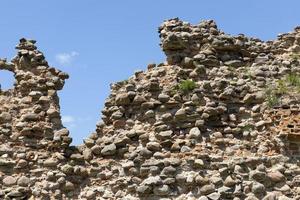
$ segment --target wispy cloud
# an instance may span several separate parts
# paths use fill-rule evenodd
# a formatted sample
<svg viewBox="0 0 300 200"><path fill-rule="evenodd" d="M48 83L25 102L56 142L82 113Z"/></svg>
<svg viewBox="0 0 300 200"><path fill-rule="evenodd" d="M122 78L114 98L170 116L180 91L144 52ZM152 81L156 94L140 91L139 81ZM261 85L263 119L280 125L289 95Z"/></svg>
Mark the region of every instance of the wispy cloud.
<svg viewBox="0 0 300 200"><path fill-rule="evenodd" d="M71 64L75 57L79 55L79 53L75 51L73 51L69 53L60 53L55 56L56 61L60 64L63 65L67 65Z"/></svg>
<svg viewBox="0 0 300 200"><path fill-rule="evenodd" d="M65 126L69 128L69 129L72 128L76 127L77 120L72 116L68 115L63 115L62 118L62 122Z"/></svg>
<svg viewBox="0 0 300 200"><path fill-rule="evenodd" d="M69 123L74 123L75 122L75 118L73 116L65 115L66 116L62 116L62 123L68 124Z"/></svg>
<svg viewBox="0 0 300 200"><path fill-rule="evenodd" d="M91 120L91 117L88 116L84 117L76 117L69 115L63 115L62 118L62 122L66 127L71 128L75 128L76 126Z"/></svg>

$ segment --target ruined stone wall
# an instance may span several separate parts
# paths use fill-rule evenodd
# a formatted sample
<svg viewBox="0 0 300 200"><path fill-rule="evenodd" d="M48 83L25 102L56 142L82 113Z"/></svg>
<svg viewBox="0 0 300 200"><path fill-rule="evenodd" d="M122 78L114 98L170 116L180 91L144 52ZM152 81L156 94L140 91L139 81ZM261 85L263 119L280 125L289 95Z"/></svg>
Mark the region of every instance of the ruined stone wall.
<svg viewBox="0 0 300 200"><path fill-rule="evenodd" d="M96 129L79 147L69 146L71 140L66 129L61 124L57 91L61 89L68 76L64 73L49 67L42 53L35 49L35 41L22 39L17 47L18 55L10 62L0 60L0 69L9 70L15 74L16 84L14 89L0 92L0 126L0 197L5 199L177 199L225 200L230 199L300 199L298 155L299 109L298 81L299 77L300 29L279 36L277 40L266 42L242 35L231 36L219 31L214 21L204 21L194 26L176 18L164 22L159 28L161 46L167 57L166 62L158 64L149 64L147 70L137 72L128 80L112 84L111 93L105 102L105 107L102 112L102 121L97 124Z"/></svg>

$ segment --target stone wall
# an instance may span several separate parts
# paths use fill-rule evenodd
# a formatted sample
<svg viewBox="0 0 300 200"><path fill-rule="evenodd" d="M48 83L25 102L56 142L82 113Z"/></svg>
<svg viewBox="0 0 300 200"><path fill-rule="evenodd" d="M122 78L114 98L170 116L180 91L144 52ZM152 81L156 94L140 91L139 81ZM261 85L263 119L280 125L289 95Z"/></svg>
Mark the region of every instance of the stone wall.
<svg viewBox="0 0 300 200"><path fill-rule="evenodd" d="M279 36L277 40L266 42L242 35L234 36L227 35L218 29L214 21L204 21L195 26L177 19L166 20L159 28L162 49L167 57L166 62L158 64L149 64L147 71L139 71L127 80L111 84L111 93L105 102L105 107L102 112L102 121L97 124L96 129L80 146L70 146L69 131L61 124L57 91L61 90L68 75L48 66L42 53L36 50L35 41L22 39L17 47L18 55L10 62L0 60L0 69L12 71L15 75L16 81L15 88L8 91L1 91L0 103L0 197L4 199L176 199L226 200L253 199L300 199L299 186L300 169L298 165L299 99L300 78L299 71L300 47L300 29Z"/></svg>

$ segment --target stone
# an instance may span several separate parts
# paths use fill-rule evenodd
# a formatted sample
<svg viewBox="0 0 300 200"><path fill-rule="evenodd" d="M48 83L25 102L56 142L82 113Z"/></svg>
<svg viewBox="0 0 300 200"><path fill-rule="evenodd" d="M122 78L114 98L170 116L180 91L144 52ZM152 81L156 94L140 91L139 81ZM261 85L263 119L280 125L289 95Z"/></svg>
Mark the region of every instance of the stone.
<svg viewBox="0 0 300 200"><path fill-rule="evenodd" d="M130 99L127 93L121 93L123 94L118 94L116 97L116 104L119 105L128 105L130 103Z"/></svg>
<svg viewBox="0 0 300 200"><path fill-rule="evenodd" d="M224 185L228 187L232 187L235 186L236 182L231 176L227 176L227 177L224 182Z"/></svg>
<svg viewBox="0 0 300 200"><path fill-rule="evenodd" d="M86 198L89 199L95 199L96 195L96 192L92 190L88 190L86 194Z"/></svg>
<svg viewBox="0 0 300 200"><path fill-rule="evenodd" d="M159 94L158 99L160 101L163 103L165 103L169 101L170 97L169 95L165 94Z"/></svg>
<svg viewBox="0 0 300 200"><path fill-rule="evenodd" d="M50 158L44 161L44 166L47 167L56 167L59 161L57 160L59 159L54 158Z"/></svg>
<svg viewBox="0 0 300 200"><path fill-rule="evenodd" d="M209 200L206 196L203 196L199 197L199 199L197 200Z"/></svg>
<svg viewBox="0 0 300 200"><path fill-rule="evenodd" d="M83 151L83 155L84 159L89 160L93 158L92 151L90 149L86 149Z"/></svg>
<svg viewBox="0 0 300 200"><path fill-rule="evenodd" d="M252 94L248 94L244 97L243 102L247 104L262 103L264 100L264 96L263 92L259 92Z"/></svg>
<svg viewBox="0 0 300 200"><path fill-rule="evenodd" d="M10 176L6 176L2 181L4 186L12 186L16 184L17 183L17 179L14 177Z"/></svg>
<svg viewBox="0 0 300 200"><path fill-rule="evenodd" d="M62 172L64 172L66 174L72 174L74 170L74 167L68 164L66 164L61 167Z"/></svg>
<svg viewBox="0 0 300 200"><path fill-rule="evenodd" d="M209 185L205 185L200 188L200 193L203 195L208 195L214 192L215 190L215 186L211 184L207 184Z"/></svg>
<svg viewBox="0 0 300 200"><path fill-rule="evenodd" d="M114 144L109 144L111 145L107 145L101 150L101 154L105 156L110 156L115 154L116 152L116 145Z"/></svg>
<svg viewBox="0 0 300 200"><path fill-rule="evenodd" d="M66 191L73 191L75 188L74 184L71 182L67 181L65 184L64 189Z"/></svg>
<svg viewBox="0 0 300 200"><path fill-rule="evenodd" d="M138 193L143 194L149 194L151 191L151 187L147 185L140 185L142 186L138 186L136 190Z"/></svg>
<svg viewBox="0 0 300 200"><path fill-rule="evenodd" d="M148 150L149 149L151 151L160 151L162 147L161 146L158 142L149 142L149 144L148 142L146 146Z"/></svg>
<svg viewBox="0 0 300 200"><path fill-rule="evenodd" d="M170 189L168 185L161 185L163 186L158 186L154 187L153 192L155 195L162 196L168 195L170 191Z"/></svg>
<svg viewBox="0 0 300 200"><path fill-rule="evenodd" d="M266 195L263 199L264 200L275 200L278 198L276 197L277 195L273 193L270 193Z"/></svg>
<svg viewBox="0 0 300 200"><path fill-rule="evenodd" d="M162 171L161 174L164 175L169 176L173 176L176 172L176 168L175 168L171 166L167 166L169 167L165 167Z"/></svg>
<svg viewBox="0 0 300 200"><path fill-rule="evenodd" d="M23 176L19 178L17 182L18 185L24 187L28 187L30 183L30 179L28 177L24 176Z"/></svg>
<svg viewBox="0 0 300 200"><path fill-rule="evenodd" d="M94 145L90 150L93 154L98 155L100 155L102 150L102 148L98 145Z"/></svg>
<svg viewBox="0 0 300 200"><path fill-rule="evenodd" d="M250 180L255 180L259 182L264 182L266 178L266 174L265 172L257 171L251 171L249 175Z"/></svg>
<svg viewBox="0 0 300 200"><path fill-rule="evenodd" d="M187 146L185 146L185 145L181 147L180 152L184 153L192 151L191 150L191 148Z"/></svg>
<svg viewBox="0 0 300 200"><path fill-rule="evenodd" d="M221 196L219 193L215 192L213 193L212 193L206 196L211 200L219 200Z"/></svg>
<svg viewBox="0 0 300 200"><path fill-rule="evenodd" d="M27 113L29 114L25 114L21 116L23 122L24 121L34 121L38 120L39 116L37 114L33 113Z"/></svg>
<svg viewBox="0 0 300 200"><path fill-rule="evenodd" d="M160 177L158 176L151 176L149 177L142 182L142 185L158 185L162 183L162 181Z"/></svg>
<svg viewBox="0 0 300 200"><path fill-rule="evenodd" d="M199 139L201 137L201 133L198 127L193 127L195 128L192 128L189 132L188 138L195 139Z"/></svg>
<svg viewBox="0 0 300 200"><path fill-rule="evenodd" d="M179 109L175 114L175 119L178 120L184 120L186 117L186 113L184 109Z"/></svg>
<svg viewBox="0 0 300 200"><path fill-rule="evenodd" d="M4 123L9 122L12 120L12 117L10 113L6 112L2 112L0 115L0 123Z"/></svg>
<svg viewBox="0 0 300 200"><path fill-rule="evenodd" d="M172 137L173 131L169 130L167 131L163 131L156 135L156 136L159 140L163 140L170 139Z"/></svg>
<svg viewBox="0 0 300 200"><path fill-rule="evenodd" d="M265 191L265 189L264 185L258 182L254 182L252 186L252 192L257 195L262 196L260 195L264 195Z"/></svg>
<svg viewBox="0 0 300 200"><path fill-rule="evenodd" d="M279 183L285 181L285 177L282 173L278 171L273 171L275 172L269 172L267 175L267 176L271 182L275 183Z"/></svg>
<svg viewBox="0 0 300 200"><path fill-rule="evenodd" d="M199 168L203 168L205 165L202 159L195 159L194 163L194 167Z"/></svg>

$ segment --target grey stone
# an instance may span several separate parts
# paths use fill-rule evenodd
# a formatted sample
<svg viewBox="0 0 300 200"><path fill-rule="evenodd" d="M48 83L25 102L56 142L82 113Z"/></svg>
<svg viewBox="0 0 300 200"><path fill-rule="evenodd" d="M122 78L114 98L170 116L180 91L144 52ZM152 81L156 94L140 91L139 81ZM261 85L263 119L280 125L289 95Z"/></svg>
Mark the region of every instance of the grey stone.
<svg viewBox="0 0 300 200"><path fill-rule="evenodd" d="M59 162L58 159L54 158L50 158L44 161L44 166L47 167L56 167Z"/></svg>
<svg viewBox="0 0 300 200"><path fill-rule="evenodd" d="M18 180L17 183L20 187L21 186L25 187L29 186L30 180L29 178L25 176L21 176Z"/></svg>
<svg viewBox="0 0 300 200"><path fill-rule="evenodd" d="M156 136L159 140L163 140L170 139L172 137L173 131L169 130L167 131L163 131L156 135Z"/></svg>
<svg viewBox="0 0 300 200"><path fill-rule="evenodd" d="M215 186L212 184L207 184L209 185L205 185L200 188L200 190L201 194L206 195L208 195L214 192L215 190Z"/></svg>
<svg viewBox="0 0 300 200"><path fill-rule="evenodd" d="M155 195L162 196L168 195L170 191L170 189L168 185L161 185L163 186L158 186L154 187L153 191Z"/></svg>
<svg viewBox="0 0 300 200"><path fill-rule="evenodd" d="M160 101L163 103L165 103L169 101L170 97L169 95L165 94L159 94L158 99Z"/></svg>
<svg viewBox="0 0 300 200"><path fill-rule="evenodd" d="M101 150L101 154L105 156L110 156L115 154L116 152L116 145L114 144L109 144L111 145L107 145Z"/></svg>
<svg viewBox="0 0 300 200"><path fill-rule="evenodd" d="M195 128L192 128L189 132L188 138L195 139L199 139L201 137L201 133L198 127L193 127Z"/></svg>
<svg viewBox="0 0 300 200"><path fill-rule="evenodd" d="M6 176L2 181L4 186L10 186L15 185L17 181L15 177L10 176Z"/></svg>
<svg viewBox="0 0 300 200"><path fill-rule="evenodd" d="M254 182L252 186L252 192L257 195L261 196L262 195L265 193L265 186L262 184L258 182Z"/></svg>
<svg viewBox="0 0 300 200"><path fill-rule="evenodd" d="M130 101L129 97L127 93L121 93L123 94L118 94L116 97L116 104L119 105L127 105L131 102Z"/></svg>

